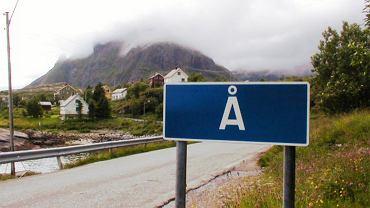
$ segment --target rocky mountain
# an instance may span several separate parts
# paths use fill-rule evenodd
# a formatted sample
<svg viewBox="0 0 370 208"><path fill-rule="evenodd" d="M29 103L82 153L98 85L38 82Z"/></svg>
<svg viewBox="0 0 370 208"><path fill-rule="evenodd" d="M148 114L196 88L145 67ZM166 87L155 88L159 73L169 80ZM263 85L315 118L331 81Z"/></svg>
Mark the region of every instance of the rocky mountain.
<svg viewBox="0 0 370 208"><path fill-rule="evenodd" d="M164 75L174 68L179 67L183 69L186 73L190 74L194 72L198 72L202 74L207 78L211 80L222 79L229 79L232 73L225 68L216 64L213 60L198 51L191 49L172 43L166 43L162 42L143 46L139 46L131 49L124 55L122 55L122 42L108 42L110 43L96 45L92 54L85 58L77 59L69 59L57 62L53 68L47 73L30 84L25 88L53 83L66 82L78 87L84 88L89 85L93 86L100 82L112 85L116 85L148 78L156 72L162 73Z"/></svg>

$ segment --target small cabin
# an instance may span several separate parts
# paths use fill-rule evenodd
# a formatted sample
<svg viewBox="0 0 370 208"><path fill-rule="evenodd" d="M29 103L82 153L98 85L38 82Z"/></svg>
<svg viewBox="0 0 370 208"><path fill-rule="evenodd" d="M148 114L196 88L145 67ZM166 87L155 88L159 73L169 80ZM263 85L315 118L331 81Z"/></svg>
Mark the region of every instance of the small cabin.
<svg viewBox="0 0 370 208"><path fill-rule="evenodd" d="M154 75L149 78L150 82L150 86L153 88L163 86L164 84L164 79L163 75L162 75L159 73L155 73L155 75Z"/></svg>
<svg viewBox="0 0 370 208"><path fill-rule="evenodd" d="M40 100L39 104L44 111L51 111L52 105L52 103L51 102L41 101Z"/></svg>

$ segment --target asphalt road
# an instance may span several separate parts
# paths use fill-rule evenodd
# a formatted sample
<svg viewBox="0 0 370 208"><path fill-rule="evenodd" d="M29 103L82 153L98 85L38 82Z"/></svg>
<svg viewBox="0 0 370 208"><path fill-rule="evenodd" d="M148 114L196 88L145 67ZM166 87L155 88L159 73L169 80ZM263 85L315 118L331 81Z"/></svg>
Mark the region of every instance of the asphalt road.
<svg viewBox="0 0 370 208"><path fill-rule="evenodd" d="M155 207L174 196L175 178L175 148L167 149L149 152L96 163L62 171L0 182L0 207L12 207L16 208L27 207L64 207L68 208L77 207ZM200 143L188 145L188 188L196 186L204 182L228 168L244 160L251 160L256 154L267 149L267 145L259 145L228 143Z"/></svg>

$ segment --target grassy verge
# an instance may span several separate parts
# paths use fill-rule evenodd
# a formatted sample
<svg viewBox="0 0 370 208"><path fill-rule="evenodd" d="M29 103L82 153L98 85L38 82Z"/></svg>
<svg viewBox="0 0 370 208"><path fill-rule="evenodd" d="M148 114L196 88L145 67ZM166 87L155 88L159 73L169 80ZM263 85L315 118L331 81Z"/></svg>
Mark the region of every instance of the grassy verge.
<svg viewBox="0 0 370 208"><path fill-rule="evenodd" d="M17 176L13 176L9 174L0 174L0 181L4 181L9 179L13 179L17 178ZM40 173L33 172L31 171L27 171L22 177L36 175Z"/></svg>
<svg viewBox="0 0 370 208"><path fill-rule="evenodd" d="M135 154L147 152L176 146L176 143L173 141L162 141L164 142L152 143L144 145L138 145L130 147L125 147L113 149L112 151L108 151L108 150L90 154L90 155L85 158L75 161L77 162L70 163L65 165L64 168L71 168L87 164L116 158Z"/></svg>
<svg viewBox="0 0 370 208"><path fill-rule="evenodd" d="M343 115L332 116L316 115L312 117L311 122L310 145L307 147L301 147L297 148L296 191L296 207L370 207L370 111L365 110ZM227 193L230 197L225 199L224 203L226 207L282 207L282 179L283 175L282 170L283 165L282 148L275 146L260 158L259 163L264 169L264 174L253 178L249 177L246 178L243 185L233 193Z"/></svg>

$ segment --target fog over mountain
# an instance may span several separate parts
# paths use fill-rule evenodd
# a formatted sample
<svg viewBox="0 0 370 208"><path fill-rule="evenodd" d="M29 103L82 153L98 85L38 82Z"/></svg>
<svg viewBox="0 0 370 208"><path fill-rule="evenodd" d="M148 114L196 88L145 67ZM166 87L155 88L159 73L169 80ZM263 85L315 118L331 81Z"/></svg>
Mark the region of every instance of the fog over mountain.
<svg viewBox="0 0 370 208"><path fill-rule="evenodd" d="M328 0L318 1L300 1L280 0L276 1L256 0L246 1L240 0L232 1L210 1L194 2L187 4L171 5L172 9L154 10L132 21L119 23L108 29L107 32L95 34L86 41L82 41L85 45L76 47L69 53L82 58L93 51L93 43L104 43L113 40L125 41L127 43L125 52L134 47L148 43L168 41L180 44L187 47L194 48L211 57L218 63L232 70L256 71L262 70L291 72L295 70L300 73L300 66L310 64L310 58L317 49L321 34L328 26L339 29L343 20L361 22L361 14L362 2L357 2L346 0L339 0L334 3ZM354 16L355 11L360 13Z"/></svg>
<svg viewBox="0 0 370 208"><path fill-rule="evenodd" d="M130 82L134 82L142 79L145 80L157 72L161 73L165 75L171 70L180 67L188 74L195 73L200 73L209 80L213 80L230 78L231 72L225 68L216 64L213 60L196 50L181 46L173 43L163 42L148 44L132 48L127 52L121 52L126 50L124 42L108 42L110 43L96 45L92 54L85 58L59 60L51 70L33 82L27 87L33 87L48 84L62 82L66 82L78 87L85 88L89 85L93 86L100 82L114 86Z"/></svg>

